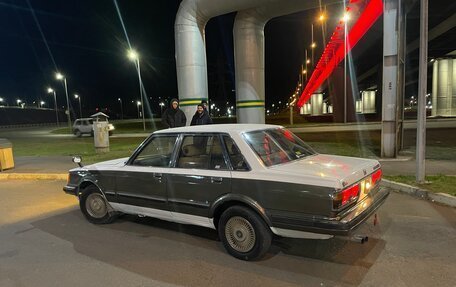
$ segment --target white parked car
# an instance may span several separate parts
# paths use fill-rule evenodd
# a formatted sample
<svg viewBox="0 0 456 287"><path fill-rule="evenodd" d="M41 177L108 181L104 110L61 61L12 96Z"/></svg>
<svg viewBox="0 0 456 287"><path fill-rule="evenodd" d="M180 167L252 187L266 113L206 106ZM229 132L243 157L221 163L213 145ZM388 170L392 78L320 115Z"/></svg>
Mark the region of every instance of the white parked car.
<svg viewBox="0 0 456 287"><path fill-rule="evenodd" d="M327 239L339 235L346 236L352 234L357 227L368 219L384 202L390 193L380 185L382 173L378 160L319 154L288 130L280 126L270 125L231 124L227 125L203 125L166 129L155 132L144 141L130 157L84 166L80 162L80 157L73 160L81 166L71 170L64 191L79 198L81 211L90 222L98 224L109 223L120 213L148 216L180 223L197 225L216 229L227 251L236 258L247 260L258 258L268 251L273 235L297 238Z"/></svg>
<svg viewBox="0 0 456 287"><path fill-rule="evenodd" d="M94 132L93 129L93 125L94 119L92 118L79 118L81 119L76 119L73 125L73 129L72 131L75 136L80 137L85 134L89 134L89 135L93 136ZM109 123L108 125L109 131L109 135L111 136L112 135L115 128L112 124Z"/></svg>

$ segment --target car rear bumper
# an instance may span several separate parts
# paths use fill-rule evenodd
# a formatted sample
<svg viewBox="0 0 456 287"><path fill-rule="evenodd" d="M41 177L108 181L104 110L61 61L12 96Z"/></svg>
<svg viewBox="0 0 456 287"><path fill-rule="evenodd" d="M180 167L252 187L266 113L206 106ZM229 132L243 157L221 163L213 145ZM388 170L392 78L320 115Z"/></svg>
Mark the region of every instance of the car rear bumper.
<svg viewBox="0 0 456 287"><path fill-rule="evenodd" d="M334 218L316 216L300 215L280 214L280 212L275 212L271 215L273 228L278 228L285 230L301 231L320 234L346 236L353 232L357 227L368 219L385 201L389 194L389 190L383 187L379 187L355 205Z"/></svg>

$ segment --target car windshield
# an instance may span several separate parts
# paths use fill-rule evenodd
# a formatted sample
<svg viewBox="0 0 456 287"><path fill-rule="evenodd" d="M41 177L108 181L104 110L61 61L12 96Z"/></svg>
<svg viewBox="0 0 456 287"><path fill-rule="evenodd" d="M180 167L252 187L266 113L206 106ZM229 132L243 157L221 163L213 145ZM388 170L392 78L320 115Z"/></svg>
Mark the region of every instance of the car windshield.
<svg viewBox="0 0 456 287"><path fill-rule="evenodd" d="M246 141L260 158L266 166L270 166L285 163L305 157L316 154L316 152L299 138L287 129L277 128L279 129L271 129L258 131L248 132L243 135Z"/></svg>

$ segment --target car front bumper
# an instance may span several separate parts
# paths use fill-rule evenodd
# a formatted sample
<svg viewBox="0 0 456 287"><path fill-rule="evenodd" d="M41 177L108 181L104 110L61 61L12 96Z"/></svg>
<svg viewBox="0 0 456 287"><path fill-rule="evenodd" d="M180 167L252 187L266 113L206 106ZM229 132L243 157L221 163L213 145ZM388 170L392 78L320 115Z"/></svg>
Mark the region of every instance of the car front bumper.
<svg viewBox="0 0 456 287"><path fill-rule="evenodd" d="M66 185L63 187L63 191L68 194L72 195L77 196L78 190L77 186Z"/></svg>

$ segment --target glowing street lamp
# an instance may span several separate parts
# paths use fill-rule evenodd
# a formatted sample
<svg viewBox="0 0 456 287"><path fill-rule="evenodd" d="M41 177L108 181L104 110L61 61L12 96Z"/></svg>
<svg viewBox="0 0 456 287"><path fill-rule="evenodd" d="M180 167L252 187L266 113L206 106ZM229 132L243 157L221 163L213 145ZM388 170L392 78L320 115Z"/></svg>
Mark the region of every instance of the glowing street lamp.
<svg viewBox="0 0 456 287"><path fill-rule="evenodd" d="M40 101L40 106L42 109L44 104L45 106L45 102L44 101Z"/></svg>
<svg viewBox="0 0 456 287"><path fill-rule="evenodd" d="M72 126L70 114L69 99L68 94L67 81L66 77L59 72L58 71L55 75L56 79L59 80L63 80L64 82L66 97L67 104L67 108L66 112L67 116L68 126L71 132Z"/></svg>
<svg viewBox="0 0 456 287"><path fill-rule="evenodd" d="M140 111L140 106L142 106L142 105L141 101L137 101L136 103L138 112L138 118L142 117L141 116Z"/></svg>
<svg viewBox="0 0 456 287"><path fill-rule="evenodd" d="M78 94L74 94L75 99L78 99L79 103L80 113L80 118L82 118L82 113L81 102L81 98Z"/></svg>
<svg viewBox="0 0 456 287"><path fill-rule="evenodd" d="M47 90L48 94L51 94L52 93L54 97L55 108L56 118L56 123L59 128L59 120L57 107L56 94L55 90L49 87Z"/></svg>
<svg viewBox="0 0 456 287"><path fill-rule="evenodd" d="M159 104L161 113L162 116L163 110L163 106L164 108L165 104L164 102L160 102Z"/></svg>
<svg viewBox="0 0 456 287"><path fill-rule="evenodd" d="M320 22L323 22L325 19L325 15L324 14L320 14L319 18L318 18Z"/></svg>
<svg viewBox="0 0 456 287"><path fill-rule="evenodd" d="M341 21L346 22L348 22L350 20L350 16L348 12L345 12L343 17L342 17Z"/></svg>
<svg viewBox="0 0 456 287"><path fill-rule="evenodd" d="M131 49L127 51L127 57L137 65L138 77L139 81L140 95L140 103L142 110L142 114L143 128L144 132L146 130L145 121L144 106L143 101L142 84L140 68L139 54L135 51L135 50ZM139 110L139 104L138 106L138 112Z"/></svg>

